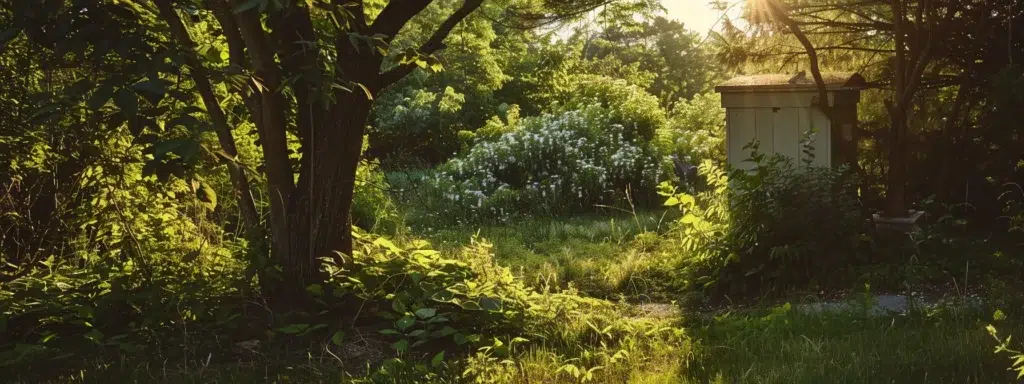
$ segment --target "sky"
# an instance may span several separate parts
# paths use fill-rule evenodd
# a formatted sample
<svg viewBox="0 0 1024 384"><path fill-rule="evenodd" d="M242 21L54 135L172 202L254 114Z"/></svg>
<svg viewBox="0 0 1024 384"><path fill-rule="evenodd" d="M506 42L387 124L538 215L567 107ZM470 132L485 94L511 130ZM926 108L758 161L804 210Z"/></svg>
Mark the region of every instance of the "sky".
<svg viewBox="0 0 1024 384"><path fill-rule="evenodd" d="M710 0L662 0L662 5L668 10L668 17L681 21L687 28L697 32L701 35L705 35L713 26L718 30L721 25L715 25L723 13L713 9L710 5ZM741 9L739 5L732 8L731 14ZM736 1L729 1L731 6Z"/></svg>

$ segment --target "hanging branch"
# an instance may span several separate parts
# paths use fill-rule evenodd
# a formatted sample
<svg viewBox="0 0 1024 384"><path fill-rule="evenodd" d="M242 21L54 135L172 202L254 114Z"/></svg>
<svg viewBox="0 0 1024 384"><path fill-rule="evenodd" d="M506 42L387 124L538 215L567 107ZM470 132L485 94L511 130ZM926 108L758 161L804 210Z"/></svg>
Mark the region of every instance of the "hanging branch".
<svg viewBox="0 0 1024 384"><path fill-rule="evenodd" d="M789 17L776 0L766 0L766 4L771 15L784 24L799 41L806 51L809 58L811 72L816 84L818 95L818 106L830 121L835 121L834 112L828 98L826 86L823 77L821 73L817 51L811 42L801 28L793 19Z"/></svg>

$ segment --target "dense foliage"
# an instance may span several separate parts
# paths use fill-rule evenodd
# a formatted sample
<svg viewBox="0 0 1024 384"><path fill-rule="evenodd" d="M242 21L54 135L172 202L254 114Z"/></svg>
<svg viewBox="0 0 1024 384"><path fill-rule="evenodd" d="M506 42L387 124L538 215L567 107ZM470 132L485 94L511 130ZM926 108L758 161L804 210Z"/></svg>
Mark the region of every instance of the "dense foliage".
<svg viewBox="0 0 1024 384"><path fill-rule="evenodd" d="M735 295L765 295L797 289L828 288L835 273L855 264L861 224L851 176L846 171L810 166L810 160L796 166L790 158L760 154L755 143L750 147L753 151L749 160L754 165L750 172L738 170L728 174L708 160L698 168L707 181L707 189L696 196L678 192L668 185L662 185L662 194L668 197L666 205L679 207L684 214L679 220L677 230L681 247L687 252L679 267L684 286L693 289Z"/></svg>
<svg viewBox="0 0 1024 384"><path fill-rule="evenodd" d="M14 382L553 382L874 382L881 374L905 381L1003 382L1006 366L1020 370L1020 290L1024 285L1020 233L1024 228L1024 135L1019 131L1024 102L1024 5L1019 1L818 0L742 2L744 23L728 20L705 36L670 18L658 0L47 0L7 2L0 7L0 376ZM712 86L733 74L856 69L871 82L861 95L857 125L858 161L848 167L816 168L805 131L804 162L762 153L753 141L748 172L726 163L726 114ZM733 311L730 305L816 294L827 299L863 285L856 310L838 315L780 307ZM899 317L872 315L870 286L917 301ZM926 211L916 227L896 232L872 224L873 213L907 208ZM997 306L998 330L979 326ZM810 106L832 117L830 104Z"/></svg>

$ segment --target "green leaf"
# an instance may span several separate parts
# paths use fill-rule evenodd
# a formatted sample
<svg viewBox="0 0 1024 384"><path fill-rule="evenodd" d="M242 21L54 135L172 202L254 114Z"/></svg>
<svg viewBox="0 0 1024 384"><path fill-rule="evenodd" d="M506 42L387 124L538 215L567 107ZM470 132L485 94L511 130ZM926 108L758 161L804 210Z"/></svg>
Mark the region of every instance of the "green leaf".
<svg viewBox="0 0 1024 384"><path fill-rule="evenodd" d="M187 128L191 128L195 130L200 130L201 128L202 122L198 119L193 116L189 115L180 115L166 122L164 126L165 130L173 128L177 126L182 126Z"/></svg>
<svg viewBox="0 0 1024 384"><path fill-rule="evenodd" d="M663 205L666 206L675 206L680 204L680 200L673 196L668 198Z"/></svg>
<svg viewBox="0 0 1024 384"><path fill-rule="evenodd" d="M342 331L338 331L333 334L333 335L331 340L333 344L341 346L340 345L342 344L344 337L344 332Z"/></svg>
<svg viewBox="0 0 1024 384"><path fill-rule="evenodd" d="M127 88L121 88L114 95L114 103L122 112L126 118L131 118L136 116L138 112L138 99L136 94Z"/></svg>
<svg viewBox="0 0 1024 384"><path fill-rule="evenodd" d="M98 110L102 107L109 101L113 94L113 86L108 79L104 81L102 85L98 89L94 91L87 102L87 107L92 110Z"/></svg>
<svg viewBox="0 0 1024 384"><path fill-rule="evenodd" d="M480 307L485 310L490 311L497 311L501 309L502 303L500 299L496 299L487 297L483 297L480 301Z"/></svg>
<svg viewBox="0 0 1024 384"><path fill-rule="evenodd" d="M427 319L433 317L436 313L436 309L432 308L421 308L415 312L416 316L422 319Z"/></svg>
<svg viewBox="0 0 1024 384"><path fill-rule="evenodd" d="M431 365L436 368L440 366L443 362L444 361L445 353L446 352L442 351L437 354L431 359Z"/></svg>
<svg viewBox="0 0 1024 384"><path fill-rule="evenodd" d="M400 313L404 313L406 312L406 308L404 304L400 301L395 299L392 303L392 309L396 312Z"/></svg>
<svg viewBox="0 0 1024 384"><path fill-rule="evenodd" d="M131 88L146 98L150 103L154 105L158 104L166 94L165 83L161 80L146 80L133 84Z"/></svg>
<svg viewBox="0 0 1024 384"><path fill-rule="evenodd" d="M287 334L296 334L301 332L309 328L309 324L290 324L290 325L277 329L280 332Z"/></svg>
<svg viewBox="0 0 1024 384"><path fill-rule="evenodd" d="M306 287L306 291L317 297L323 296L323 294L324 290L322 285L318 284L312 284ZM198 189L197 192L198 194Z"/></svg>
<svg viewBox="0 0 1024 384"><path fill-rule="evenodd" d="M138 98L136 94L129 89L123 88L117 91L114 95L114 104L121 110L121 114L125 119L128 125L129 130L133 135L138 136L141 132L141 127L139 123L138 110Z"/></svg>
<svg viewBox="0 0 1024 384"><path fill-rule="evenodd" d="M59 107L59 104L47 104L33 113L29 118L30 121L36 121L43 118L48 117L57 111Z"/></svg>
<svg viewBox="0 0 1024 384"><path fill-rule="evenodd" d="M395 322L396 326L399 330L403 331L411 326L415 323L415 318L407 315Z"/></svg>
<svg viewBox="0 0 1024 384"><path fill-rule="evenodd" d="M197 198L204 207L211 211L215 209L217 205L217 199L216 192L206 183L201 183L199 187L196 191Z"/></svg>
<svg viewBox="0 0 1024 384"><path fill-rule="evenodd" d="M993 319L996 321L1000 321L1005 319L1007 317L1006 316L1001 310L997 309L994 313L993 315Z"/></svg>
<svg viewBox="0 0 1024 384"><path fill-rule="evenodd" d="M401 352L405 352L408 350L409 344L408 340L402 339L392 345L392 348L401 353Z"/></svg>
<svg viewBox="0 0 1024 384"><path fill-rule="evenodd" d="M393 329L386 329L379 331L380 334L385 335L400 335L402 334L398 331Z"/></svg>

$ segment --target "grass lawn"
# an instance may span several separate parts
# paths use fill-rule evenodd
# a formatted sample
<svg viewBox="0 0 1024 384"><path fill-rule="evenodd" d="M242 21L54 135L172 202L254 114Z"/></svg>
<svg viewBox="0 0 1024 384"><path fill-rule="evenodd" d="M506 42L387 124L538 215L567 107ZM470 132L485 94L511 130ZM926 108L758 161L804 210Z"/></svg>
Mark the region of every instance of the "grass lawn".
<svg viewBox="0 0 1024 384"><path fill-rule="evenodd" d="M993 353L996 342L984 329L992 320L993 307L968 308L954 304L927 310L916 308L907 313L889 316L873 316L857 311L813 313L782 307L757 307L716 317L681 309L676 321L686 329L694 344L691 355L657 362L658 369L632 372L628 382L700 383L711 382L736 383L1014 383L1015 374L1008 371L1010 359ZM636 215L574 217L570 219L535 219L478 228L449 228L433 232L430 237L443 248L452 249L476 233L494 243L495 258L535 284L570 282L582 292L599 297L613 298L617 295L648 298L649 288L637 272L659 259L646 249L644 232L662 232L668 222L656 211ZM1021 326L1007 322L1000 327L1000 332L1024 338Z"/></svg>
<svg viewBox="0 0 1024 384"><path fill-rule="evenodd" d="M725 378L724 382L755 383L1014 383L1015 374L1007 371L1009 359L992 353L996 342L984 329L991 320L991 312L952 306L930 311L915 310L903 315L875 316L856 310L838 313L809 313L785 307L758 310L754 313L734 314L705 321L691 329L698 351L686 374L693 382L705 382L717 378ZM1021 335L1021 327L1004 323L1001 330Z"/></svg>

